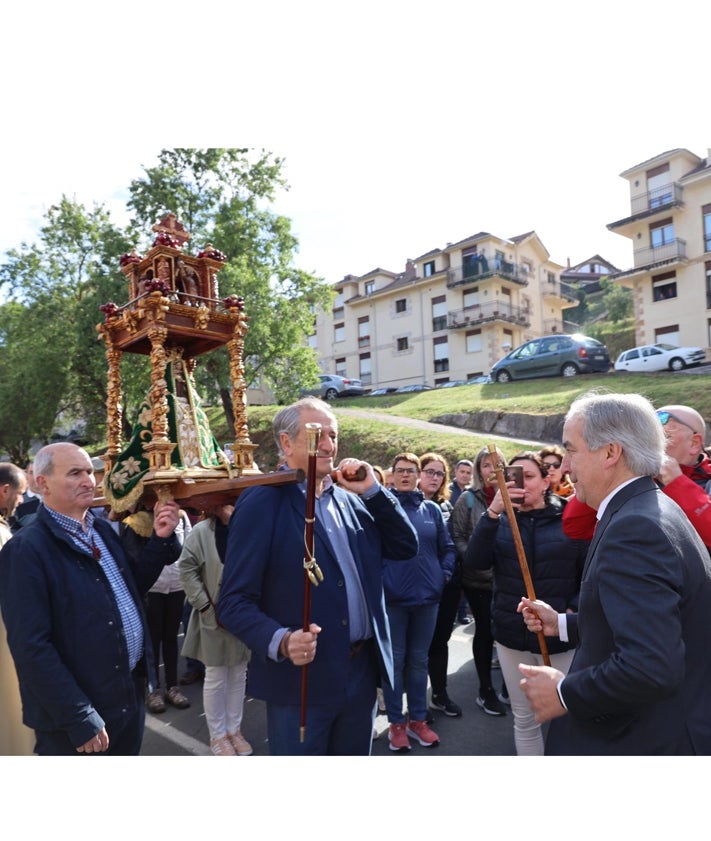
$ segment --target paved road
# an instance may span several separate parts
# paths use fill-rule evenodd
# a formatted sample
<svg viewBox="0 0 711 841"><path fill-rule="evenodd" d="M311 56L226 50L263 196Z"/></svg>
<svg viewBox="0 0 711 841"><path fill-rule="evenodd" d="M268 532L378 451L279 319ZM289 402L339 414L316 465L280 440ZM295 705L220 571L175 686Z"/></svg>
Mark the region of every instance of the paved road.
<svg viewBox="0 0 711 841"><path fill-rule="evenodd" d="M475 704L478 684L472 658L471 644L474 628L474 623L466 626L456 625L449 645L450 655L448 686L450 696L463 708L463 717L449 718L435 710L433 727L440 737L441 744L433 749L424 749L415 742L409 755L470 756L515 756L511 715L492 717L482 712ZM210 755L208 733L202 707L202 683L182 688L193 704L188 710L179 710L169 707L165 713L158 715L147 713L146 731L141 756L199 756ZM261 701L247 699L242 731L253 745L255 756L268 756L264 705ZM373 743L373 756L397 756L389 750L387 739L387 719L381 715L376 718L376 730L383 735ZM500 671L494 670L495 685L499 689Z"/></svg>

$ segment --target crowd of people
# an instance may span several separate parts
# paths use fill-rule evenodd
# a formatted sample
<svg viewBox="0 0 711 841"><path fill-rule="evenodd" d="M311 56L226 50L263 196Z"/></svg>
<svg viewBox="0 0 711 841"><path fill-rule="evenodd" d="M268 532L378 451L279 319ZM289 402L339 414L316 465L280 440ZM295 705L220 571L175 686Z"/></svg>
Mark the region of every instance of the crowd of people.
<svg viewBox="0 0 711 841"><path fill-rule="evenodd" d="M386 714L388 747L396 753L440 745L433 711L467 722L447 683L450 638L465 609L473 622L471 694L483 715L511 717L516 754L711 754L711 669L707 615L711 607L711 461L705 450L707 424L691 406L654 407L640 395L589 394L575 400L567 414L561 442L519 452L507 461L495 446L468 453L451 466L440 452L399 452L386 468L338 455L338 422L330 405L310 396L278 411L272 426L282 468L314 473L315 483L260 484L243 492L233 505L188 515L173 502L157 503L154 510L135 510L119 524L94 507L96 465L84 450L68 442L44 446L27 470L0 463L0 574L0 646L0 688L5 715L0 730L0 754L139 754L146 715L190 706L179 684L203 681L202 702L214 756L251 756L253 749L241 728L246 694L265 703L269 752L273 755L369 755L376 713ZM304 568L309 558L319 561L310 592L308 617L304 605ZM308 504L313 504L313 546L304 546ZM310 453L306 425L317 425L316 451ZM521 467L522 482L503 477L508 466ZM180 653L190 666L182 677L177 674Z"/></svg>

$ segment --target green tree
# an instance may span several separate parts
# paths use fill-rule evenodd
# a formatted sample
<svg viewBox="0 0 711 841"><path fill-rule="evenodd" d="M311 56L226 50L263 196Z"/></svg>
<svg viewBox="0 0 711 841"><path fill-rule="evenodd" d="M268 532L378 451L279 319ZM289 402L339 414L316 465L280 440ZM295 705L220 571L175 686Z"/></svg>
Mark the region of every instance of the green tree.
<svg viewBox="0 0 711 841"><path fill-rule="evenodd" d="M118 268L118 257L130 247L126 234L110 222L108 211L99 205L90 210L63 196L58 205L52 206L46 214L46 224L41 228L37 242L10 250L0 270L0 286L7 297L28 312L21 316L12 310L14 321L28 330L27 341L37 343L38 353L15 354L15 371L22 381L29 382L36 374L61 368L63 375L50 382L50 387L37 402L37 423L27 420L30 429L44 429L47 415L54 411L54 424L61 413L70 419L80 419L85 422L88 437L96 440L101 436L105 422L106 368L104 348L97 335L96 326L103 318L99 306L109 300L125 300L127 283ZM136 399L141 366L126 365L126 391ZM52 359L41 372L36 372L34 358L45 358L38 352L46 348ZM6 392L7 381L3 381L0 398L4 405L12 406L13 392ZM21 340L19 327L14 340Z"/></svg>
<svg viewBox="0 0 711 841"><path fill-rule="evenodd" d="M631 290L616 284L606 278L600 282L604 292L603 297L604 305L607 312L608 319L614 322L619 322L633 315L633 303Z"/></svg>
<svg viewBox="0 0 711 841"><path fill-rule="evenodd" d="M312 333L316 308L330 304L331 288L319 277L294 267L294 256L298 245L288 218L273 213L268 206L278 189L287 187L282 174L283 161L266 152L251 153L246 149L174 149L161 151L157 166L145 170L145 177L131 183L129 206L134 212L133 229L137 237L167 212L172 211L191 234L190 248L196 252L210 242L228 257L218 277L221 297L236 293L245 299L245 310L250 320L245 345L245 376L248 387L263 376L281 402L294 397L301 383L314 381L319 370L313 349L304 346L304 338ZM203 358L195 373L201 392L210 399L220 396L227 415L231 418L229 370L226 352L219 350Z"/></svg>
<svg viewBox="0 0 711 841"><path fill-rule="evenodd" d="M63 321L56 317L53 299L45 294L29 305L9 301L0 307L0 370L2 374L0 390L0 452L7 453L13 463L23 466L28 459L32 442L37 439L43 443L48 441L57 419L66 407L64 402L69 371L69 359L57 350L62 344Z"/></svg>

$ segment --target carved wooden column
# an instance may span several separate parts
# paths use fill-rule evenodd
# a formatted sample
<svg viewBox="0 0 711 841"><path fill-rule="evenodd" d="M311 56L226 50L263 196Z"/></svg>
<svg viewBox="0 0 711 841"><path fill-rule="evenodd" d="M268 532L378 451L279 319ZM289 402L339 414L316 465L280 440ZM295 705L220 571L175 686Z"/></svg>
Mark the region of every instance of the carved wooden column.
<svg viewBox="0 0 711 841"><path fill-rule="evenodd" d="M144 450L149 458L150 471L168 470L171 466L170 456L176 444L171 442L168 437L168 413L169 409L167 397L166 369L167 365L165 346L165 341L168 335L167 327L153 324L148 331L148 335L151 345L151 385L150 394L152 413L152 440L144 445Z"/></svg>
<svg viewBox="0 0 711 841"><path fill-rule="evenodd" d="M255 469L253 457L253 453L257 445L252 444L249 437L246 408L247 403L243 361L244 337L247 331L247 317L240 312L239 318L232 338L227 345L230 361L230 377L232 384L232 400L234 416L235 441L233 448L235 468L241 472ZM237 311L231 308L230 311Z"/></svg>

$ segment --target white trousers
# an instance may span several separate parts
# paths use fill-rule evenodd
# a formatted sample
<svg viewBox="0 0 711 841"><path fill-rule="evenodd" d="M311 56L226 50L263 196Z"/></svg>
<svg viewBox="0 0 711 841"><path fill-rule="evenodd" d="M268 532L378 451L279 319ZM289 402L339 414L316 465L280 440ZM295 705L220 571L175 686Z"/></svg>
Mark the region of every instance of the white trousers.
<svg viewBox="0 0 711 841"><path fill-rule="evenodd" d="M234 666L206 666L203 688L203 705L210 737L212 740L222 738L229 734L233 734L240 730L243 714L246 685L247 662Z"/></svg>
<svg viewBox="0 0 711 841"><path fill-rule="evenodd" d="M518 669L519 662L530 665L544 665L542 654L508 648L496 641L496 648L502 673L509 695L514 723L514 737L517 756L540 756L544 755L544 742L541 725L537 724L527 699L520 686L521 674ZM574 649L564 652L550 655L551 666L566 674L573 659Z"/></svg>

